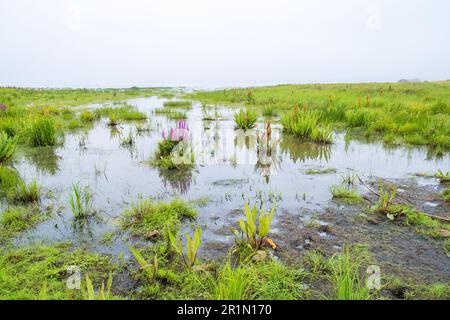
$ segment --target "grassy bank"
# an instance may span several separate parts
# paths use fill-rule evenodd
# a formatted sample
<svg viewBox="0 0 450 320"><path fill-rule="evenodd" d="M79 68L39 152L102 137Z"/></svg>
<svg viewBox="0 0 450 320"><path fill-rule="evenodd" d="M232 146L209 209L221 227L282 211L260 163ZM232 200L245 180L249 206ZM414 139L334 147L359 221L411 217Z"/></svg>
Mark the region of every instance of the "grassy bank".
<svg viewBox="0 0 450 320"><path fill-rule="evenodd" d="M297 109L301 112L312 111L317 115L319 124L331 125L333 129L351 129L356 132L361 132L368 137L378 137L388 144L399 144L426 145L441 153L450 150L450 80L441 82L409 83L330 84L286 85L267 87L228 89L213 91L198 91L187 95L188 98L198 100L205 104L223 104L240 106L245 105L258 108L263 114L267 108L275 109L277 113L286 114Z"/></svg>

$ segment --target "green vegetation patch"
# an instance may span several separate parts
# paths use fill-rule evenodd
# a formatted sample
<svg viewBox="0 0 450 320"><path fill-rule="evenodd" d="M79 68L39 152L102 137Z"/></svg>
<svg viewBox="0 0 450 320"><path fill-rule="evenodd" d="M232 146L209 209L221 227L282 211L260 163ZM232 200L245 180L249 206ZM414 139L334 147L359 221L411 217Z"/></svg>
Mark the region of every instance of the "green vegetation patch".
<svg viewBox="0 0 450 320"><path fill-rule="evenodd" d="M192 106L192 102L190 101L165 101L163 105L164 107L173 108L191 108Z"/></svg>
<svg viewBox="0 0 450 320"><path fill-rule="evenodd" d="M37 206L18 207L20 206L11 206L10 208L4 209L0 212L0 242L4 242L19 234L19 233L31 228L40 222L44 221L50 215L46 212L41 212Z"/></svg>
<svg viewBox="0 0 450 320"><path fill-rule="evenodd" d="M384 138L385 142L398 144L427 145L437 154L441 154L450 150L450 81L440 81L439 82L407 83L330 84L280 85L267 87L247 88L233 88L224 90L206 91L196 91L185 96L197 100L205 104L220 104L239 105L246 104L254 108L265 109L268 105L281 114L289 114L282 122L286 130L301 133L308 129L307 121L301 124L295 123L288 124L292 120L292 112L301 107L305 110L310 110L316 114L318 125L330 125L332 130L346 128L361 131L366 137ZM309 119L311 123L315 120Z"/></svg>
<svg viewBox="0 0 450 320"><path fill-rule="evenodd" d="M88 273L93 282L97 284L107 279L110 271L115 271L117 267L112 263L109 257L89 252L82 249L73 250L70 244L64 243L60 243L50 246L46 246L37 244L17 249L10 247L0 249L0 299L38 299L43 287L46 287L45 299L60 299L81 298L81 290L71 290L67 289L66 281L68 276L73 275L68 270L69 266L78 266L82 274Z"/></svg>
<svg viewBox="0 0 450 320"><path fill-rule="evenodd" d="M235 128L238 129L246 130L254 128L258 119L258 115L256 111L252 109L240 109L239 112L238 112L234 114Z"/></svg>
<svg viewBox="0 0 450 320"><path fill-rule="evenodd" d="M316 169L312 168L314 169L309 169L305 170L305 173L310 175L321 174L330 174L338 172L336 168L327 168L319 169L321 168Z"/></svg>
<svg viewBox="0 0 450 320"><path fill-rule="evenodd" d="M346 187L347 186L339 185L337 186L332 186L330 189L333 199L341 201L348 204L354 204L359 203L363 201L363 199L356 191Z"/></svg>
<svg viewBox="0 0 450 320"><path fill-rule="evenodd" d="M130 209L124 212L124 216L121 223L122 227L131 231L133 235L152 239L158 237L158 235L166 236L168 230L175 234L179 230L182 220L186 218L191 219L195 218L197 215L197 211L192 208L188 203L180 199L175 199L170 202L153 202L150 200L140 200Z"/></svg>

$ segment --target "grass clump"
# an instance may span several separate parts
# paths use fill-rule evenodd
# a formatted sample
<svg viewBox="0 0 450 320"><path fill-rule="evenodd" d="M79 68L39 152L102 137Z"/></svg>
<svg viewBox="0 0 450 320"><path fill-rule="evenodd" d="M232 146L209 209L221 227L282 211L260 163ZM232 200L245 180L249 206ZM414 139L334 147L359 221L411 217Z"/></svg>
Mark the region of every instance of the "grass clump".
<svg viewBox="0 0 450 320"><path fill-rule="evenodd" d="M52 118L46 117L41 117L33 122L30 128L28 133L28 137L30 142L33 146L52 146L56 144L56 129L55 122Z"/></svg>
<svg viewBox="0 0 450 320"><path fill-rule="evenodd" d="M112 263L109 257L89 252L81 249L73 250L70 244L64 243L58 243L52 246L34 245L19 248L7 247L0 248L0 300L19 299L33 300L40 297L51 300L56 299L83 299L81 291L67 289L66 280L69 275L68 268L74 265L79 266L82 273L88 272L94 284L98 283L102 280L107 277L110 271L115 271L117 267Z"/></svg>
<svg viewBox="0 0 450 320"><path fill-rule="evenodd" d="M144 113L139 111L133 106L126 103L119 103L112 106L108 106L97 109L94 112L95 117L105 117L109 118L108 124L112 126L119 124L120 121L138 121L147 119L147 115Z"/></svg>
<svg viewBox="0 0 450 320"><path fill-rule="evenodd" d="M258 116L256 111L252 109L240 109L239 112L238 112L234 114L235 128L237 129L248 130L254 128L256 124L258 117Z"/></svg>
<svg viewBox="0 0 450 320"><path fill-rule="evenodd" d="M363 265L367 260L361 255L357 255L356 257L352 257L347 246L340 254L336 254L328 260L328 264L331 271L331 279L334 289L334 298L338 300L368 300L370 297L370 293L364 281L360 276Z"/></svg>
<svg viewBox="0 0 450 320"><path fill-rule="evenodd" d="M322 144L332 144L333 142L333 135L332 131L330 127L316 127L312 132L311 137L311 141Z"/></svg>
<svg viewBox="0 0 450 320"><path fill-rule="evenodd" d="M0 165L9 160L12 158L15 152L16 148L16 142L14 138L9 137L7 133L2 131L0 133Z"/></svg>
<svg viewBox="0 0 450 320"><path fill-rule="evenodd" d="M80 116L80 120L83 122L91 123L91 122L95 121L98 117L92 112L88 110L84 110L86 111L81 112Z"/></svg>
<svg viewBox="0 0 450 320"><path fill-rule="evenodd" d="M70 196L69 197L69 204L74 217L77 220L82 220L86 219L95 214L95 210L94 210L92 202L93 198L93 194L88 186L83 187L79 184L74 184L72 187Z"/></svg>
<svg viewBox="0 0 450 320"><path fill-rule="evenodd" d="M323 174L330 174L338 172L336 168L329 168L319 169L321 168L316 169L312 168L314 169L309 169L305 170L305 173L310 175Z"/></svg>
<svg viewBox="0 0 450 320"><path fill-rule="evenodd" d="M379 197L378 201L370 208L372 212L380 213L386 216L389 220L393 220L398 217L405 213L405 206L395 204L394 202L397 188L394 186L387 188L384 188L380 181L378 193Z"/></svg>
<svg viewBox="0 0 450 320"><path fill-rule="evenodd" d="M154 109L153 112L154 114L161 115L165 115L168 119L175 120L183 120L188 118L187 113L178 111L176 111L166 108L161 108L157 109Z"/></svg>
<svg viewBox="0 0 450 320"><path fill-rule="evenodd" d="M265 117L274 117L278 115L278 114L273 106L269 105L268 106L264 106L262 110L262 115Z"/></svg>
<svg viewBox="0 0 450 320"><path fill-rule="evenodd" d="M293 111L284 115L281 119L281 123L283 126L283 131L305 140L314 142L322 144L331 144L333 141L333 136L332 131L330 127L318 127L318 121L321 115L317 112L312 110L306 109L300 111L296 106Z"/></svg>
<svg viewBox="0 0 450 320"><path fill-rule="evenodd" d="M20 181L16 187L16 188L10 197L16 202L23 203L25 203L38 202L41 196L41 186L35 181L37 180L33 180L33 181L28 184L27 185L24 181Z"/></svg>
<svg viewBox="0 0 450 320"><path fill-rule="evenodd" d="M18 185L23 182L17 171L11 168L4 166L0 165L0 195L4 197L10 197L15 191Z"/></svg>
<svg viewBox="0 0 450 320"><path fill-rule="evenodd" d="M441 197L442 197L444 201L450 202L450 189L446 189L441 192Z"/></svg>
<svg viewBox="0 0 450 320"><path fill-rule="evenodd" d="M31 207L9 207L8 209L4 210L0 213L0 234L1 232L0 240L9 238L36 225L39 222L43 221L45 215L41 214L37 208Z"/></svg>
<svg viewBox="0 0 450 320"><path fill-rule="evenodd" d="M192 102L190 101L165 101L163 105L164 107L175 108L191 108L192 106Z"/></svg>
<svg viewBox="0 0 450 320"><path fill-rule="evenodd" d="M124 216L121 223L122 227L131 231L133 235L153 239L155 234L165 236L167 235L169 230L172 234L176 234L180 228L181 222L184 218L192 219L197 216L197 211L192 208L188 203L180 199L175 199L170 202L153 202L149 200L140 200L130 209L124 212Z"/></svg>
<svg viewBox="0 0 450 320"><path fill-rule="evenodd" d="M363 201L363 199L357 192L342 185L338 185L336 186L332 186L330 189L331 194L333 199L342 201L345 203L350 204L354 204L359 203Z"/></svg>
<svg viewBox="0 0 450 320"><path fill-rule="evenodd" d="M256 292L252 292L252 288L256 281L255 273L249 268L240 265L236 267L232 268L230 260L227 262L219 273L217 278L213 278L209 281L212 288L210 295L212 299L219 300L247 300L254 299L256 295Z"/></svg>
<svg viewBox="0 0 450 320"><path fill-rule="evenodd" d="M299 111L296 107L293 112L285 114L281 119L281 123L283 126L283 130L286 132L305 139L309 139L312 135L317 126L317 123L319 118L318 113L310 110Z"/></svg>
<svg viewBox="0 0 450 320"><path fill-rule="evenodd" d="M438 169L436 173L435 172L434 177L440 181L440 183L445 184L450 184L450 171L445 172L445 173L440 169Z"/></svg>
<svg viewBox="0 0 450 320"><path fill-rule="evenodd" d="M305 277L305 272L277 261L270 259L257 263L253 263L247 259L234 266L229 258L219 271L215 277L209 276L207 284L207 297L211 299L222 300L248 300L252 299L259 300L297 300L305 297L306 290L301 289L301 282Z"/></svg>

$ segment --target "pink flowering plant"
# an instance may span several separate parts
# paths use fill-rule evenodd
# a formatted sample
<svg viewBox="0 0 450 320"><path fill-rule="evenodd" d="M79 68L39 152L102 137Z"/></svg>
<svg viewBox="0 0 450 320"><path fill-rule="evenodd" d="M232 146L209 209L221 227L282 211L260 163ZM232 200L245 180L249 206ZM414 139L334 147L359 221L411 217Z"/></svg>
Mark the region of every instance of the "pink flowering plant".
<svg viewBox="0 0 450 320"><path fill-rule="evenodd" d="M160 167L168 169L175 169L180 167L173 160L173 152L176 147L181 143L187 143L191 141L191 136L188 125L184 120L177 121L176 128L171 128L167 131L164 130L162 133L163 140L158 143L158 147L154 163L155 164ZM179 156L183 156L181 147L180 150L177 150Z"/></svg>

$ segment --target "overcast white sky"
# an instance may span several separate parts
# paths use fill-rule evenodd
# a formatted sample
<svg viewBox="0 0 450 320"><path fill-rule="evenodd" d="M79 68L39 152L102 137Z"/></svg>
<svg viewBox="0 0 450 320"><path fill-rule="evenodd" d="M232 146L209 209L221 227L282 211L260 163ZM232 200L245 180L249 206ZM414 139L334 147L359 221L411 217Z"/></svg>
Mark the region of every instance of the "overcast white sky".
<svg viewBox="0 0 450 320"><path fill-rule="evenodd" d="M444 0L226 0L0 0L0 86L75 87L180 86L196 86L207 87L288 83L394 81L404 78L419 78L425 80L450 79L450 1Z"/></svg>

